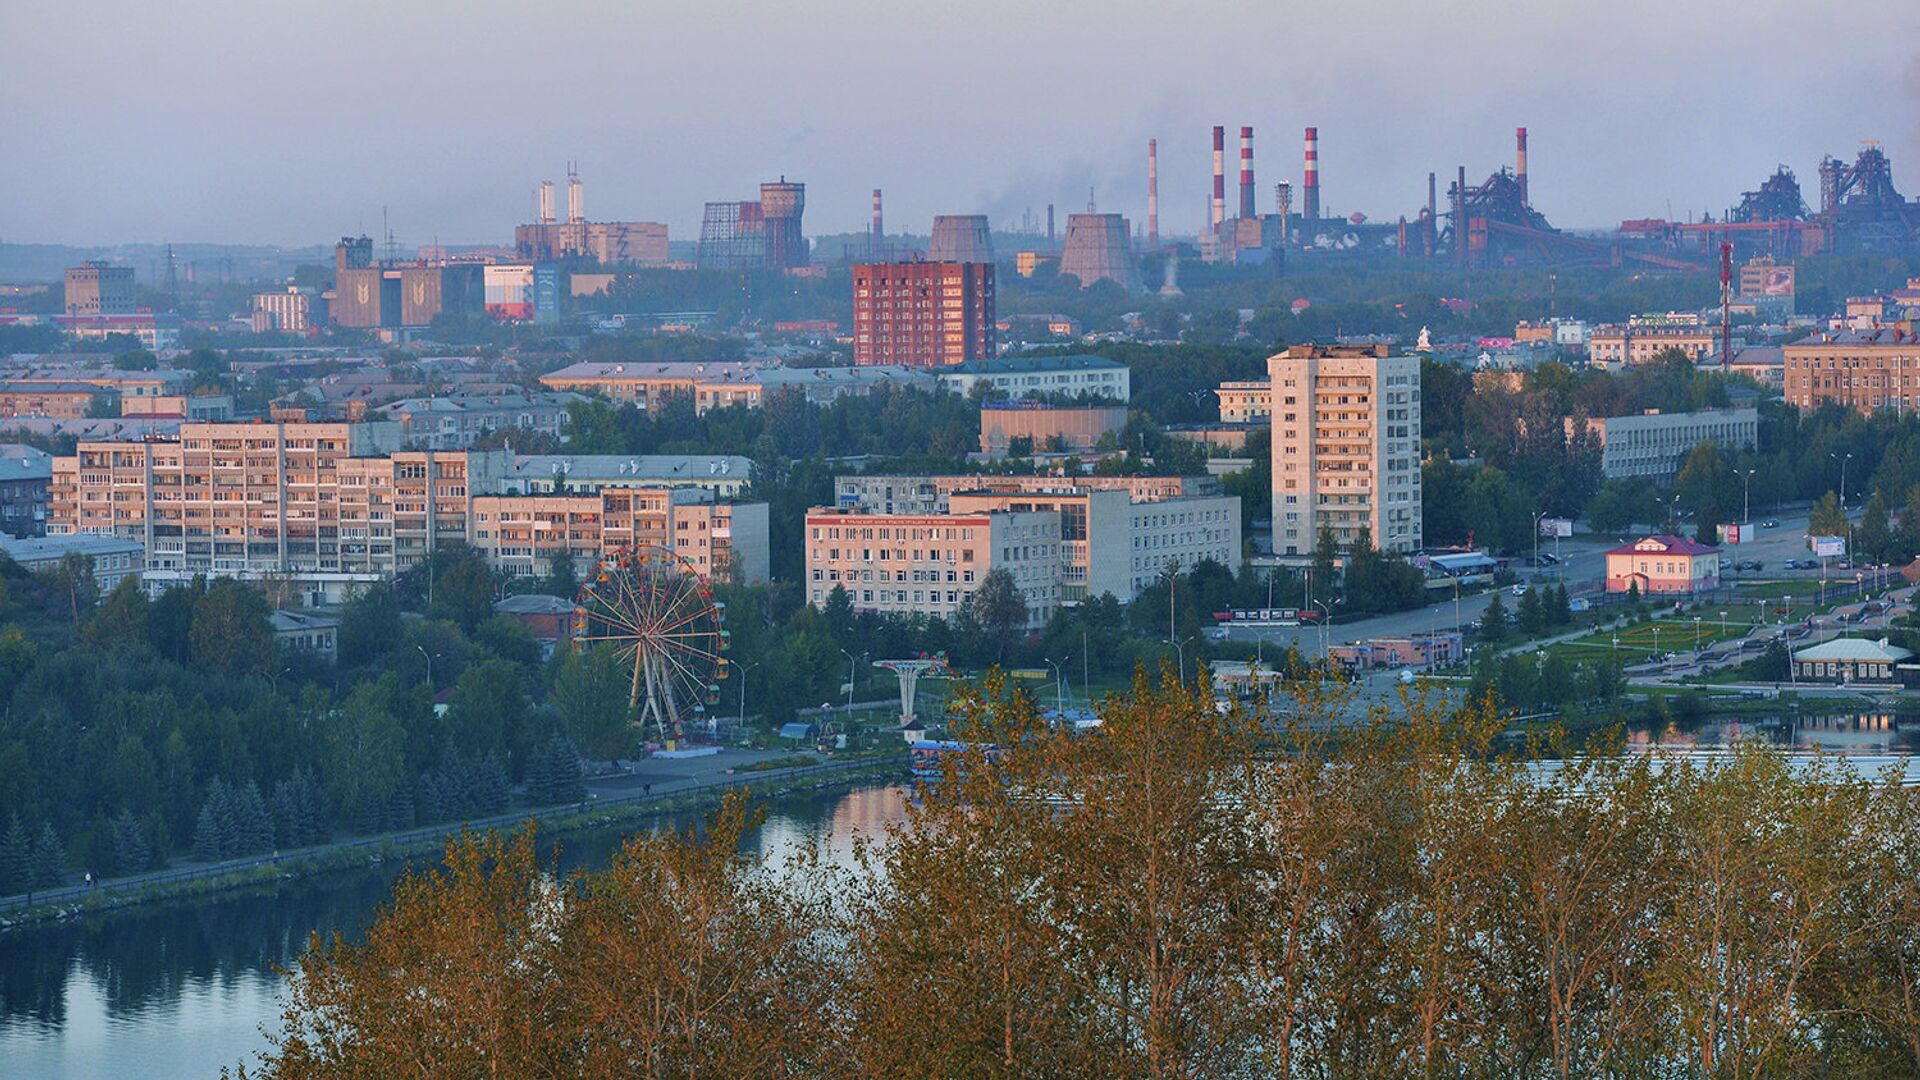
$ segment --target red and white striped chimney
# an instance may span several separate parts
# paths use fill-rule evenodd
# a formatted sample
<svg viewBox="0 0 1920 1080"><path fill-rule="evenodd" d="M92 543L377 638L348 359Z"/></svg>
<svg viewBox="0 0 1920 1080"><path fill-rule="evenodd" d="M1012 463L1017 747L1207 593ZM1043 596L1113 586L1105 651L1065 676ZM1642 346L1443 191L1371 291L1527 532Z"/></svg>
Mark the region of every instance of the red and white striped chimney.
<svg viewBox="0 0 1920 1080"><path fill-rule="evenodd" d="M1306 127L1304 142L1303 218L1307 220L1317 220L1320 215L1320 200L1317 143L1317 127Z"/></svg>
<svg viewBox="0 0 1920 1080"><path fill-rule="evenodd" d="M1149 250L1157 250L1158 244L1157 141L1149 138L1148 145L1147 170L1147 229Z"/></svg>
<svg viewBox="0 0 1920 1080"><path fill-rule="evenodd" d="M1240 201L1239 216L1250 220L1256 216L1255 199L1255 189L1252 146L1253 128L1244 125L1241 129L1240 160Z"/></svg>
<svg viewBox="0 0 1920 1080"><path fill-rule="evenodd" d="M1214 126L1212 130L1213 140L1213 155L1212 159L1213 175L1213 192L1210 206L1211 228L1217 234L1224 219L1224 206L1224 126Z"/></svg>
<svg viewBox="0 0 1920 1080"><path fill-rule="evenodd" d="M1516 160L1516 174L1522 206L1530 205L1528 189L1527 134L1526 127L1517 127L1516 132L1517 141Z"/></svg>
<svg viewBox="0 0 1920 1080"><path fill-rule="evenodd" d="M876 258L880 256L884 243L884 235L882 209L882 189L877 188L872 190L871 231L870 244L872 249L872 253Z"/></svg>

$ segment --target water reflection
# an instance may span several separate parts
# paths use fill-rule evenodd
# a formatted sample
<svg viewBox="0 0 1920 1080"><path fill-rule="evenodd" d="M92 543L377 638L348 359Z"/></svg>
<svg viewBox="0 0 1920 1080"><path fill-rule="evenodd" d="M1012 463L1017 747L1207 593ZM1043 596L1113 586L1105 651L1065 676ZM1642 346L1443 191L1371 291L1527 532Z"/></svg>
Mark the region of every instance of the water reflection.
<svg viewBox="0 0 1920 1080"><path fill-rule="evenodd" d="M1797 751L1816 751L1839 754L1920 755L1920 714L1881 712L1813 717L1732 718L1708 721L1695 727L1636 728L1628 733L1628 743L1638 746L1668 745L1702 748L1721 747L1745 740L1756 739Z"/></svg>
<svg viewBox="0 0 1920 1080"><path fill-rule="evenodd" d="M250 1057L265 1045L262 1029L277 1029L280 980L274 969L293 961L313 933L361 934L404 866L398 862L184 904L135 908L0 936L0 1076L30 1078L126 1076L211 1076ZM823 838L830 858L845 861L858 835L879 836L887 823L904 818L904 792L898 788L875 788L834 795L773 800L763 827L742 840L743 852L779 862L797 847ZM560 845L560 866L604 866L623 839L637 828L693 828L700 819L691 815L635 826L572 834Z"/></svg>

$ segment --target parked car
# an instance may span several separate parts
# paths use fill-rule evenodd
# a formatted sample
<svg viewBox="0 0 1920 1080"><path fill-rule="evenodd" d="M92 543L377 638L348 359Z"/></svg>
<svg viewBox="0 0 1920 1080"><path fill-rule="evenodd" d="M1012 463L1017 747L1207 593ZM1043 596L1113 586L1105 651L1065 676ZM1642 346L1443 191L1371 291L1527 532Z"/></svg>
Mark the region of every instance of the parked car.
<svg viewBox="0 0 1920 1080"><path fill-rule="evenodd" d="M1770 529L1779 527L1779 522L1775 519L1767 519L1761 523L1761 527Z"/></svg>

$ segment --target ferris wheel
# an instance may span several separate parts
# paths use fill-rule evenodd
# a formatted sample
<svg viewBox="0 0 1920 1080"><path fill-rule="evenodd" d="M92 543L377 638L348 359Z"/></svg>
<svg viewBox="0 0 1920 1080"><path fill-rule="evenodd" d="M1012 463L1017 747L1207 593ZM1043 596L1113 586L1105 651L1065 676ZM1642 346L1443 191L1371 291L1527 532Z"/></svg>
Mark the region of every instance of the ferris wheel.
<svg viewBox="0 0 1920 1080"><path fill-rule="evenodd" d="M709 586L686 560L668 548L646 545L623 549L603 559L581 587L575 602L579 623L576 643L608 643L630 667L630 706L636 710L635 724L644 732L651 724L665 741L682 738L688 717L701 714L717 699L719 681L727 676L728 633L723 626L723 605L713 600Z"/></svg>

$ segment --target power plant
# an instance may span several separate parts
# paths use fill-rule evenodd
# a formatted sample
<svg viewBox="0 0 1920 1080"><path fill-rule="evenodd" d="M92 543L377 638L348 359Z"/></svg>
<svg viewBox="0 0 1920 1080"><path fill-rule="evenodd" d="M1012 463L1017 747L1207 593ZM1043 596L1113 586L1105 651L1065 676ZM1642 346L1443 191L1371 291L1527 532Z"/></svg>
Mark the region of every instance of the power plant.
<svg viewBox="0 0 1920 1080"><path fill-rule="evenodd" d="M811 256L801 227L805 201L804 184L786 181L783 175L778 181L760 184L760 200L749 202L706 202L696 257L699 268L729 270L764 269L784 270L807 266Z"/></svg>
<svg viewBox="0 0 1920 1080"><path fill-rule="evenodd" d="M1112 213L1075 213L1068 216L1067 231L1059 269L1060 274L1075 276L1083 289L1103 280L1112 280L1130 293L1138 287L1136 268L1131 249L1129 227L1123 215Z"/></svg>
<svg viewBox="0 0 1920 1080"><path fill-rule="evenodd" d="M927 259L936 262L991 263L995 260L988 219L985 215L939 215L934 219Z"/></svg>

